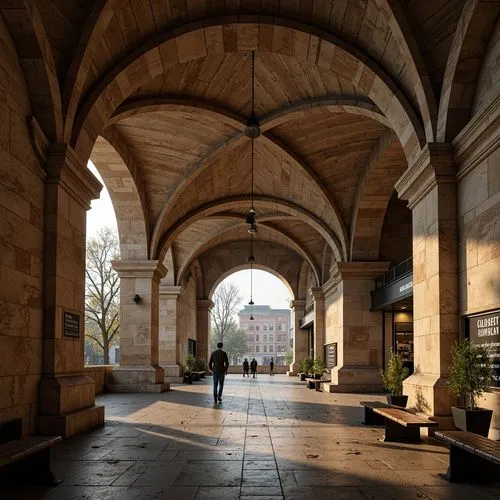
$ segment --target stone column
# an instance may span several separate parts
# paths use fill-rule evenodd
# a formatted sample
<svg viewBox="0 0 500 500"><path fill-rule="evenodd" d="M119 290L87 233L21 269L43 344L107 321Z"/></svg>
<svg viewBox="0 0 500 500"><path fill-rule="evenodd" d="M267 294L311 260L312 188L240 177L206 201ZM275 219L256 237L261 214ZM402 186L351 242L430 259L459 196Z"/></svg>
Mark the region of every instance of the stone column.
<svg viewBox="0 0 500 500"><path fill-rule="evenodd" d="M178 331L178 314L179 310L178 303L184 292L183 288L179 286L164 285L160 284L159 293L159 365L163 368L166 379L168 382L170 377L175 378L181 377L183 368L180 356L180 343Z"/></svg>
<svg viewBox="0 0 500 500"><path fill-rule="evenodd" d="M287 374L290 376L295 376L300 370L299 363L308 356L308 343L307 330L300 330L300 320L304 317L305 300L293 300L290 302L291 314L291 320L293 327L293 361Z"/></svg>
<svg viewBox="0 0 500 500"><path fill-rule="evenodd" d="M44 265L44 316L43 339L43 373L39 388L39 414L37 418L38 431L43 434L59 435L67 437L104 423L104 407L95 405L95 385L93 380L84 374L84 322L86 223L86 212L90 207L90 201L98 197L101 185L69 146L55 143L50 149L46 167L47 173L45 197L44 230L45 234Z"/></svg>
<svg viewBox="0 0 500 500"><path fill-rule="evenodd" d="M197 357L204 360L208 363L210 355L211 322L211 310L214 304L211 300L197 300Z"/></svg>
<svg viewBox="0 0 500 500"><path fill-rule="evenodd" d="M404 393L409 396L408 405L427 414L443 418L441 423L446 426L451 404L447 383L448 371L451 358L450 350L454 342L458 340L458 330L457 218L455 169L450 148L447 144L429 144L415 163L403 175L396 185L399 197L409 200L413 218L413 272L414 348L415 373L404 382Z"/></svg>
<svg viewBox="0 0 500 500"><path fill-rule="evenodd" d="M312 296L313 300L314 322L313 326L314 344L314 358L318 358L324 360L325 327L324 295L322 289L318 287L314 287L309 290L309 294Z"/></svg>
<svg viewBox="0 0 500 500"><path fill-rule="evenodd" d="M159 280L167 273L164 267L158 260L129 260L127 261L113 261L113 266L120 276L120 366L114 369L111 375L108 389L113 392L163 392L169 389L168 384L164 384L164 371L159 365Z"/></svg>
<svg viewBox="0 0 500 500"><path fill-rule="evenodd" d="M384 273L390 267L388 262L338 262L332 268L332 276L337 285L338 308L337 321L337 365L331 372L332 383L327 387L332 392L376 392L382 390L382 383L379 371L382 365L382 312L371 312L371 292L375 286L375 278Z"/></svg>

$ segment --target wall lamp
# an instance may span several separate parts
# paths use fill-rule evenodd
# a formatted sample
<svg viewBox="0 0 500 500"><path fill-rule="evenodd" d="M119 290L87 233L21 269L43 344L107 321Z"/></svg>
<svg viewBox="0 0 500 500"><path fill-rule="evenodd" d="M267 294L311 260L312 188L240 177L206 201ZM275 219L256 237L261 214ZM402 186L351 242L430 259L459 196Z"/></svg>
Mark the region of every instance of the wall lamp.
<svg viewBox="0 0 500 500"><path fill-rule="evenodd" d="M133 301L137 304L139 304L140 303L142 299L141 299L140 295L136 294L135 294L133 298Z"/></svg>

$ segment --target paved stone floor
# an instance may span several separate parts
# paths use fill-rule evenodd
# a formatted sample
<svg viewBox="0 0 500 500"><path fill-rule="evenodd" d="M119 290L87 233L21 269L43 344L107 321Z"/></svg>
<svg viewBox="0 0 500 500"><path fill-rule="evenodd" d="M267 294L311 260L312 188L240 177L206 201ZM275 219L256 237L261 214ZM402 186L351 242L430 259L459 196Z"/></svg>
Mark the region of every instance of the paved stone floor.
<svg viewBox="0 0 500 500"><path fill-rule="evenodd" d="M255 380L232 375L227 378L222 405L213 406L210 381L197 382L191 386L174 386L173 391L159 395L105 395L98 398L98 403L106 406L107 423L104 427L64 441L55 448L55 472L64 483L50 490L21 487L0 490L1 500L21 499L74 500L213 499L220 500L256 497L260 499L385 499L404 500L409 499L470 500L500 498L500 486L451 485L438 475L447 471L448 451L431 439L419 444L382 443L383 428L362 426L363 411L358 401L367 399L367 395L329 394L309 390L295 378L261 375ZM384 399L381 395L369 399Z"/></svg>

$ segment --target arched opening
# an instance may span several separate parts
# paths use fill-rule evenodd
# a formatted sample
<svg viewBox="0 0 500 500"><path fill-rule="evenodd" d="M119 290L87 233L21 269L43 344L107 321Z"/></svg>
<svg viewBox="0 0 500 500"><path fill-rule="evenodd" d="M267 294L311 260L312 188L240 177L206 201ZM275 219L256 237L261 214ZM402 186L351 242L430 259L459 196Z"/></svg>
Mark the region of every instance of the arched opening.
<svg viewBox="0 0 500 500"><path fill-rule="evenodd" d="M272 269L256 265L257 269L250 270L245 266L231 270L220 277L210 292L210 297L213 303L211 314L211 342L212 350L221 340L232 365L241 365L245 358L249 361L256 359L258 366L268 367L272 361L278 372L285 372L289 366L292 349L293 331L291 323L290 304L294 297L292 289L284 277ZM250 305L251 300L254 304Z"/></svg>

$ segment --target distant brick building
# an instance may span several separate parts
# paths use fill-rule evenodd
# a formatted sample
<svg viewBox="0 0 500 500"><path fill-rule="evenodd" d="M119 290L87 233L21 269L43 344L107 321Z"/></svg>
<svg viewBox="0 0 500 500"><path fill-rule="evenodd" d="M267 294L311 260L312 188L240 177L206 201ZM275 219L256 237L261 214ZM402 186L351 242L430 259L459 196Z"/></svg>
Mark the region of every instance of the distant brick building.
<svg viewBox="0 0 500 500"><path fill-rule="evenodd" d="M250 359L255 358L260 365L268 365L272 356L274 359L275 364L285 364L284 357L287 352L291 350L290 319L290 310L286 309L273 309L267 305L254 305L252 309L252 313L254 320L250 320L250 307L246 306L238 313L239 323L239 327L248 334L248 352L245 357Z"/></svg>

